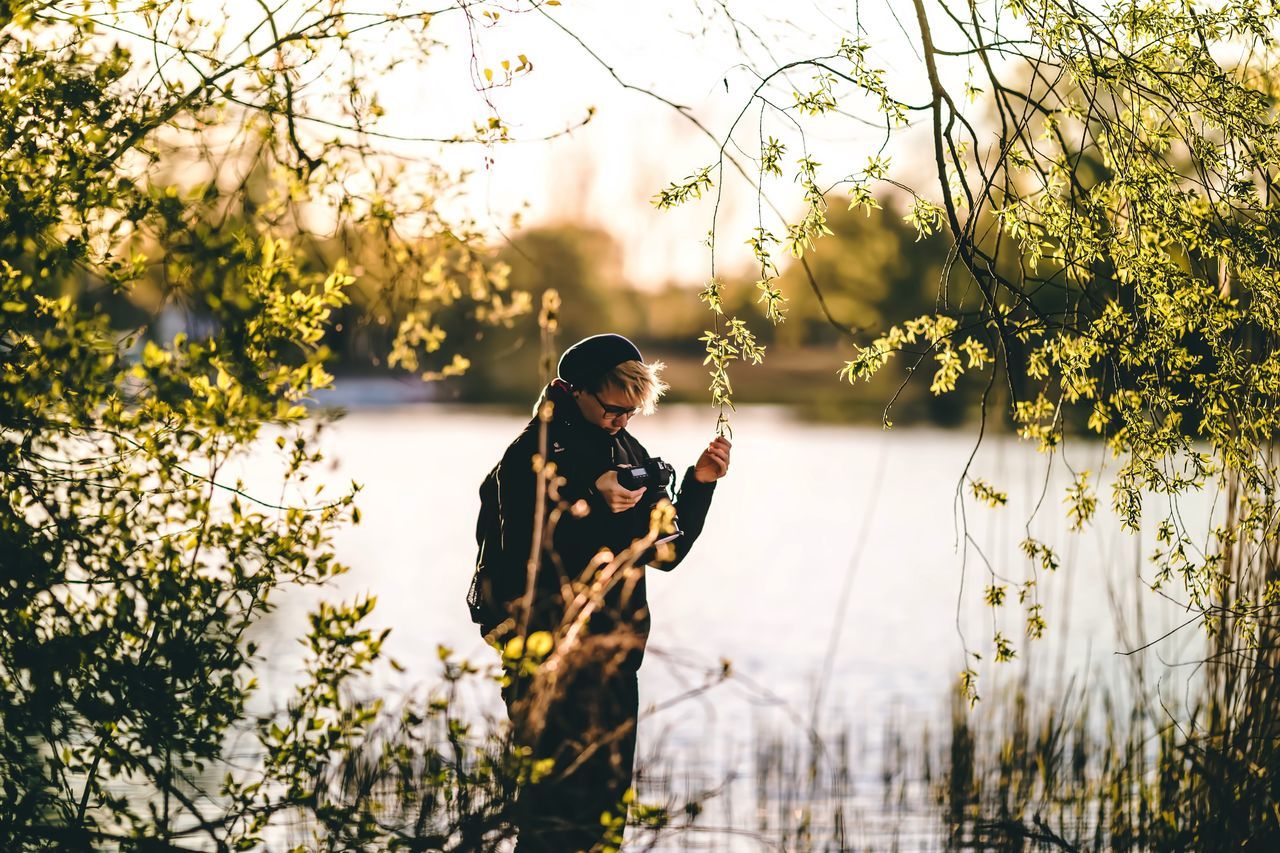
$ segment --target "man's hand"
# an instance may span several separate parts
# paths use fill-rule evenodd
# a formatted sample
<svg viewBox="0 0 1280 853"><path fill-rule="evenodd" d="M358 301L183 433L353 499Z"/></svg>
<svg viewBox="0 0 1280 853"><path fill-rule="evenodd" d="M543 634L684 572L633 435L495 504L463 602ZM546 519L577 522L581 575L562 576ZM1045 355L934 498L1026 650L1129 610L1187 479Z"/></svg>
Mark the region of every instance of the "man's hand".
<svg viewBox="0 0 1280 853"><path fill-rule="evenodd" d="M595 487L613 513L623 512L632 508L638 503L647 488L643 487L637 490L629 490L619 484L616 470L609 470L595 481Z"/></svg>
<svg viewBox="0 0 1280 853"><path fill-rule="evenodd" d="M722 436L717 436L701 454L695 466L694 476L698 482L711 483L725 476L729 468L731 442Z"/></svg>

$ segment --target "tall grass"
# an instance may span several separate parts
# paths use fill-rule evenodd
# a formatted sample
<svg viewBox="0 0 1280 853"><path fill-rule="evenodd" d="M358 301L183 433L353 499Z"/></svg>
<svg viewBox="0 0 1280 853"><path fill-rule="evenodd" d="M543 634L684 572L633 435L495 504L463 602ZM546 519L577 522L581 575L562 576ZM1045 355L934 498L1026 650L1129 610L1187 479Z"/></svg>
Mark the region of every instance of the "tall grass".
<svg viewBox="0 0 1280 853"><path fill-rule="evenodd" d="M1280 657L1277 653L1280 624L1273 602L1279 576L1276 543L1267 538L1262 545L1224 550L1218 604L1204 615L1215 625L1188 691L1176 706L1149 685L1143 653L1123 659L1118 679L1069 682L1049 689L1027 676L972 707L955 693L940 736L915 721L893 717L870 751L862 732L838 718L815 733L798 716L780 725L757 723L732 768L668 743L643 743L627 850L752 850L821 851L918 849L993 850L1280 850ZM345 763L316 769L314 808L299 814L292 830L297 840L325 838L325 803L339 804L404 850L509 850L514 842L511 808L516 790L530 771L527 758L506 738L504 722L478 718L458 702L459 682L478 675L455 667L443 688L385 721Z"/></svg>
<svg viewBox="0 0 1280 853"><path fill-rule="evenodd" d="M1215 605L1201 614L1201 627L1210 629L1205 658L1199 662L1182 707L1170 707L1155 690L1116 690L1100 684L1062 690L1054 702L1032 693L1025 684L972 710L958 706L953 711L945 783L938 788L952 847L996 849L1141 850L1280 850L1280 684L1277 649L1280 627L1276 612L1277 544L1274 531L1263 531L1255 542L1243 541L1224 547ZM1129 659L1135 685L1145 684L1141 654ZM1240 503L1234 491L1228 495L1227 528L1232 528Z"/></svg>
<svg viewBox="0 0 1280 853"><path fill-rule="evenodd" d="M957 693L941 739L907 720L893 720L879 739L878 755L863 748L861 734L838 722L821 737L798 726L757 726L740 766L727 769L664 744L647 744L637 779L640 803L632 807L627 850L767 850L806 851L925 849L988 850L1280 850L1280 684L1277 679L1276 624L1269 616L1258 623L1257 643L1248 648L1233 644L1228 626L1218 633L1185 708L1168 707L1156 694L1091 681L1046 692L1024 680L970 708ZM404 850L509 850L514 842L510 805L528 763L506 737L501 722L472 719L456 702L456 690L414 704L368 737L365 746L342 764L318 769L315 781L319 813L329 800L383 830ZM293 823L294 841L324 838L323 822L313 810Z"/></svg>

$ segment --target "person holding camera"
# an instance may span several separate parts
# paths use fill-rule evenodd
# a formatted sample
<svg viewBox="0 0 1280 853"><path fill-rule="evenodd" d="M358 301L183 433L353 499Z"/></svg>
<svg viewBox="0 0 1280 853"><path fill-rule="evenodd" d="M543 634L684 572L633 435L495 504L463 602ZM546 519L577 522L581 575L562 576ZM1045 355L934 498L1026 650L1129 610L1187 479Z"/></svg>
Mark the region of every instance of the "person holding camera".
<svg viewBox="0 0 1280 853"><path fill-rule="evenodd" d="M627 429L637 414L650 414L667 386L660 378L661 363L645 364L638 348L624 336L606 333L581 340L562 353L555 380L545 388L528 424L481 486L477 568L467 600L485 638L507 650L504 695L517 742L529 748L536 766L552 768L524 786L516 809L520 851L591 850L625 823L624 796L631 785L638 709L637 676L650 629L644 566L670 571L683 560L702 531L717 481L728 472L731 443L721 435L710 442L673 491L674 468L650 454ZM557 668L554 681L536 679L509 651L538 633ZM555 465L544 502L538 507L538 475L534 465ZM658 535L651 534L651 514L664 512L669 501L675 517ZM545 428L539 413L546 402L552 407ZM528 584L531 558L536 556L532 588Z"/></svg>

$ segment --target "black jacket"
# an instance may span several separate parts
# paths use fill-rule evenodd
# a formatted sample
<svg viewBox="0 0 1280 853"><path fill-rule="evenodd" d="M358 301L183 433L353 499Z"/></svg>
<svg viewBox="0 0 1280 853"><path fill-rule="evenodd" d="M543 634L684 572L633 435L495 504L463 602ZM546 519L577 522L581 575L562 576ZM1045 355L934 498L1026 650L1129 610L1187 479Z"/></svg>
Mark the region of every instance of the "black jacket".
<svg viewBox="0 0 1280 853"><path fill-rule="evenodd" d="M651 457L642 445L623 428L615 436L585 420L566 385L555 381L542 393L554 406L547 436L547 458L565 480L557 496L569 505L583 499L589 511L580 518L566 512L556 522L551 541L543 543L528 631L557 629L564 614L564 580L578 581L591 558L605 547L617 555L649 529L649 503L645 499L633 509L614 514L593 486L598 477L617 464L641 465ZM526 568L532 545L537 483L532 460L539 453L541 421L536 414L507 450L495 470L501 532L500 557L491 571L489 596L495 613L515 616L526 585ZM650 626L643 566L633 583L615 584L605 599L605 607L591 620L590 629L593 634L625 625L638 636L641 651ZM651 564L666 571L680 563L701 533L716 485L697 482L690 466L673 500L682 535L673 541L674 560ZM556 505L548 499L548 513ZM481 625L486 634L494 626Z"/></svg>

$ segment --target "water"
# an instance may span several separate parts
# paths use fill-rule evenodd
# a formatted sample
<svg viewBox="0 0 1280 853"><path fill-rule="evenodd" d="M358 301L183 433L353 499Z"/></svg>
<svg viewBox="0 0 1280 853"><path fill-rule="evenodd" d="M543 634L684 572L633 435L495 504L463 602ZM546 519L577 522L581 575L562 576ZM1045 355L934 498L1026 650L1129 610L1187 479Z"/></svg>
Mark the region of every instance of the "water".
<svg viewBox="0 0 1280 853"><path fill-rule="evenodd" d="M1141 588L1143 538L1121 533L1106 508L1110 490L1101 486L1098 521L1084 533L1069 533L1062 494L1069 479L1062 464L1007 436L986 438L971 471L1010 493L1009 505L992 511L967 500L967 551L955 493L976 437L975 431L897 430L804 423L779 409L753 408L735 414L732 471L720 483L704 533L689 558L673 573L649 572L653 631L641 681L641 707L658 708L642 720L639 752L684 755L708 780L750 772L751 746L761 731L816 728L850 734L854 780L869 792L879 773L887 728L939 723L967 650L981 653L979 691L988 694L1026 672L1059 685L1072 675L1122 679L1125 670L1117 653L1159 636L1187 619L1178 603ZM463 605L475 552L474 529L480 480L527 420L521 413L442 404L352 412L327 432L325 481L360 481L363 523L340 533L336 550L352 570L323 591L290 592L257 631L267 659L262 701L279 702L297 675L306 610L316 599L377 595L374 625L393 629L385 648L405 671L379 670L372 689L400 692L438 680L440 643L480 663L492 661ZM997 622L981 598L994 573L1016 583L1033 576L1017 544L1028 531L1060 548L1064 566L1034 587L1049 625L1045 641L1027 644L1014 586ZM669 405L631 428L649 450L683 469L713 435L714 410ZM1199 639L1191 628L1154 646L1152 677L1176 694L1175 663L1194 658ZM1019 664L990 664L990 637L997 626L1019 646ZM1102 447L1081 441L1068 449L1066 461L1097 472L1103 461ZM732 679L693 700L672 701L720 670L722 660L731 661ZM471 700L478 711L502 715L496 687L480 683ZM1027 520L1047 483L1044 500L1029 526Z"/></svg>

